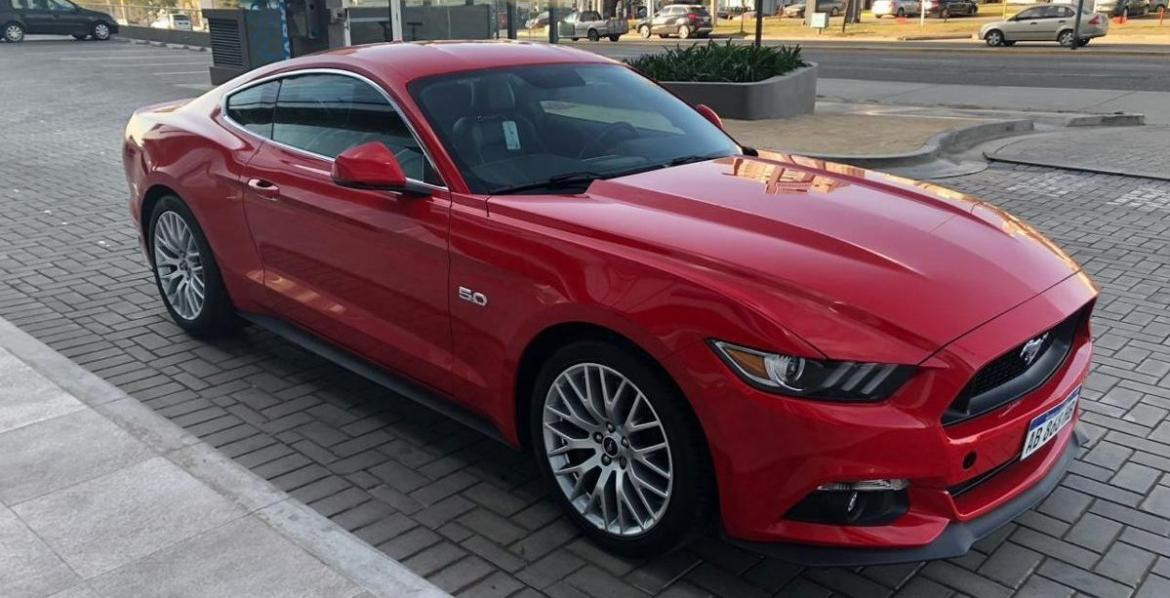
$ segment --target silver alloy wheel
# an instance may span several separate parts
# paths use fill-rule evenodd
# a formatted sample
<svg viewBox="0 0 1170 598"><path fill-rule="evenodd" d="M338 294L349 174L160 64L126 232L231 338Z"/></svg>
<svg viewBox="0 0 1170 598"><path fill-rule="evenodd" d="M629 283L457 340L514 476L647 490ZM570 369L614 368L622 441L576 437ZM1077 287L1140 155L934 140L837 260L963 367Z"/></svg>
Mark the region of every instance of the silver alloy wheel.
<svg viewBox="0 0 1170 598"><path fill-rule="evenodd" d="M13 23L4 28L4 36L6 41L14 43L22 41L24 37L24 32L20 25Z"/></svg>
<svg viewBox="0 0 1170 598"><path fill-rule="evenodd" d="M110 36L110 30L107 24L100 22L93 26L93 37L98 40L107 40Z"/></svg>
<svg viewBox="0 0 1170 598"><path fill-rule="evenodd" d="M160 215L156 222L153 241L155 266L165 298L172 309L184 320L195 320L203 310L206 289L206 282L203 264L197 241L185 220L175 211L167 211Z"/></svg>
<svg viewBox="0 0 1170 598"><path fill-rule="evenodd" d="M543 413L544 449L557 484L577 512L601 531L625 537L646 533L658 523L665 513L672 493L674 474L666 430L650 402L631 380L612 368L597 363L580 363L567 368L554 380L544 400Z"/></svg>

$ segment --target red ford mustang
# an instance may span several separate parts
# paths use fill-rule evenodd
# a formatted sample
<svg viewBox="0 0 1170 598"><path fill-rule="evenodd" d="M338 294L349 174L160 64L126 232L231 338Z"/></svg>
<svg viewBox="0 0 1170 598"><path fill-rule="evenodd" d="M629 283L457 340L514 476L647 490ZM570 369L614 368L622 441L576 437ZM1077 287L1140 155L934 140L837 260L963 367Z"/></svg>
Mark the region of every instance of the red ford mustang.
<svg viewBox="0 0 1170 598"><path fill-rule="evenodd" d="M1023 222L985 203L938 187L838 164L742 148L723 132L713 111L693 108L621 64L588 53L542 44L453 42L396 44L351 48L282 62L251 72L190 102L136 111L125 132L124 159L132 213L168 312L190 334L210 336L249 320L535 455L555 495L586 534L610 550L643 554L679 546L718 518L725 535L771 553L811 564L894 562L955 556L1050 493L1075 455L1078 389L1090 366L1089 316L1097 289L1068 256Z"/></svg>

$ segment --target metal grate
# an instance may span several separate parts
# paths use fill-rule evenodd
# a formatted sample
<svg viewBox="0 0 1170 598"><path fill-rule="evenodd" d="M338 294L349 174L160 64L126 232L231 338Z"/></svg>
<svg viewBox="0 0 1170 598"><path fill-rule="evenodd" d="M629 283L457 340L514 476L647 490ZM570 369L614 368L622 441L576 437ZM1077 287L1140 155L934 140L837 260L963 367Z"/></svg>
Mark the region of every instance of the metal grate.
<svg viewBox="0 0 1170 598"><path fill-rule="evenodd" d="M234 19L209 18L208 22L212 52L213 64L219 66L244 67L239 21Z"/></svg>

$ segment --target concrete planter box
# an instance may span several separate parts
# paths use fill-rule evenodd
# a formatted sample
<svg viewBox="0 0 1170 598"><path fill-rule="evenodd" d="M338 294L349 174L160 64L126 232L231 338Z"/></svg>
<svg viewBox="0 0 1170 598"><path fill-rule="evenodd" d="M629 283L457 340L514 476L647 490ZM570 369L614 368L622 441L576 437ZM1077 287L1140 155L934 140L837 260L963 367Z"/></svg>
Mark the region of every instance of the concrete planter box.
<svg viewBox="0 0 1170 598"><path fill-rule="evenodd" d="M753 120L789 117L813 113L816 99L816 82L818 67L814 62L787 74L752 83L698 82L663 81L658 83L693 105L704 104L710 107L723 118Z"/></svg>

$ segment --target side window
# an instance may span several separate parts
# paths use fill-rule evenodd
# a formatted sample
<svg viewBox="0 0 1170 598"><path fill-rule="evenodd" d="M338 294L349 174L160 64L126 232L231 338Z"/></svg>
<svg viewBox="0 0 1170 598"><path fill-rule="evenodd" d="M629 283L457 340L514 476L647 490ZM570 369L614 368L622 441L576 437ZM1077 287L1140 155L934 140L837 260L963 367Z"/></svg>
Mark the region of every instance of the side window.
<svg viewBox="0 0 1170 598"><path fill-rule="evenodd" d="M272 138L279 143L331 158L350 148L370 142L381 142L394 153L407 177L438 185L442 184L404 120L382 94L365 82L349 76L325 74L313 74L286 78L279 89Z"/></svg>
<svg viewBox="0 0 1170 598"><path fill-rule="evenodd" d="M74 6L62 0L48 0L48 10L55 12L70 12L75 10Z"/></svg>
<svg viewBox="0 0 1170 598"><path fill-rule="evenodd" d="M1059 16L1066 18L1074 16L1074 10L1068 7L1061 7L1061 13Z"/></svg>
<svg viewBox="0 0 1170 598"><path fill-rule="evenodd" d="M273 118L278 90L280 86L280 81L272 81L260 85L248 88L229 96L226 105L226 114L228 118L252 133L268 138L272 137Z"/></svg>
<svg viewBox="0 0 1170 598"><path fill-rule="evenodd" d="M1016 20L1031 20L1035 19L1042 18L1042 13L1041 8L1032 8L1023 11L1016 16Z"/></svg>

